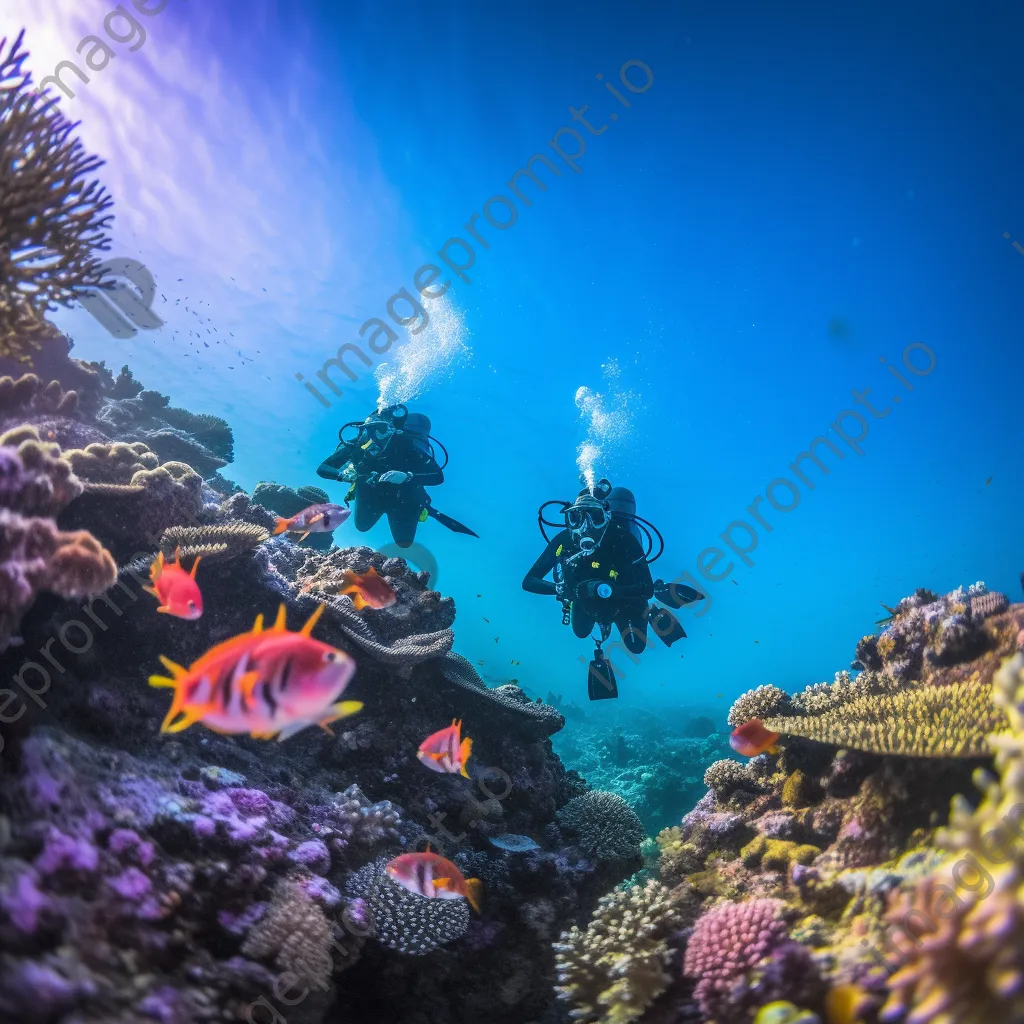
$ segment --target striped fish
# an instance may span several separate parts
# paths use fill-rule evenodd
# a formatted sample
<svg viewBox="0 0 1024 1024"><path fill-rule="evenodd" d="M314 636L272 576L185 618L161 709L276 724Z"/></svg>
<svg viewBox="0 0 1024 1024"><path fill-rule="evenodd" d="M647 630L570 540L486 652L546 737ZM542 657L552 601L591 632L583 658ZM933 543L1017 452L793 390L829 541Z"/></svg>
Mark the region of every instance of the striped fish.
<svg viewBox="0 0 1024 1024"><path fill-rule="evenodd" d="M417 757L423 764L435 772L444 773L458 773L468 778L469 776L466 766L471 750L472 742L470 738L461 739L461 720L453 720L451 725L432 734L418 748Z"/></svg>
<svg viewBox="0 0 1024 1024"><path fill-rule="evenodd" d="M453 862L431 851L428 846L427 852L403 854L390 861L386 866L387 875L408 891L424 897L445 899L466 898L476 912L480 913L480 898L483 884L476 878L466 879Z"/></svg>
<svg viewBox="0 0 1024 1024"><path fill-rule="evenodd" d="M199 721L215 732L231 734L248 733L256 738L284 740L310 725L319 725L330 733L329 724L361 710L361 702L339 701L355 670L355 661L344 652L312 638L311 633L325 607L321 604L298 633L286 630L286 609L282 603L273 626L264 630L263 615L259 615L252 630L216 645L186 669L161 655L160 660L172 676L153 675L149 680L151 686L173 688L175 692L170 708L161 726L161 732L179 732Z"/></svg>

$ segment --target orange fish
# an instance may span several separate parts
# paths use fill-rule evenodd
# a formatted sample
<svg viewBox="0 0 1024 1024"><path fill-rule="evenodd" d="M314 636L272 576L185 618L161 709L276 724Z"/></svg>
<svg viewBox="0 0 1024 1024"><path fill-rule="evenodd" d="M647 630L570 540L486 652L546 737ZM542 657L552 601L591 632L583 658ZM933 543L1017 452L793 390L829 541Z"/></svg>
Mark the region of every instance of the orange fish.
<svg viewBox="0 0 1024 1024"><path fill-rule="evenodd" d="M354 606L358 610L368 607L375 609L388 608L396 602L396 593L378 574L371 566L365 573L360 575L351 570L346 570L341 574L347 585L336 593L350 596Z"/></svg>
<svg viewBox="0 0 1024 1024"><path fill-rule="evenodd" d="M432 734L418 748L417 757L423 764L435 772L444 773L458 773L465 777L469 777L466 767L472 745L471 738L461 739L461 721L453 720L451 725Z"/></svg>
<svg viewBox="0 0 1024 1024"><path fill-rule="evenodd" d="M732 749L744 756L753 757L764 752L775 753L777 749L775 745L781 734L768 730L759 719L754 718L734 730L730 737L729 742Z"/></svg>
<svg viewBox="0 0 1024 1024"><path fill-rule="evenodd" d="M159 599L160 603L156 611L195 621L203 614L203 598L194 578L201 558L197 557L189 574L183 570L180 563L180 552L175 550L175 562L172 566L165 563L163 552L158 552L156 559L150 565L150 578L153 585L142 588Z"/></svg>
<svg viewBox="0 0 1024 1024"><path fill-rule="evenodd" d="M284 740L310 725L319 725L330 733L329 724L360 711L361 702L338 701L355 671L355 663L347 653L311 638L311 631L325 608L321 604L298 633L286 630L286 609L282 603L272 628L263 629L263 615L259 615L251 632L241 634L214 646L187 669L162 656L160 660L171 673L171 677L156 675L149 677L150 686L174 688L173 702L161 726L161 732L179 732L199 721L215 732L231 734L248 733L256 738Z"/></svg>
<svg viewBox="0 0 1024 1024"><path fill-rule="evenodd" d="M408 891L425 897L447 899L466 898L476 912L480 913L481 880L474 878L466 879L452 862L427 848L426 852L399 855L387 864L386 871L391 878Z"/></svg>

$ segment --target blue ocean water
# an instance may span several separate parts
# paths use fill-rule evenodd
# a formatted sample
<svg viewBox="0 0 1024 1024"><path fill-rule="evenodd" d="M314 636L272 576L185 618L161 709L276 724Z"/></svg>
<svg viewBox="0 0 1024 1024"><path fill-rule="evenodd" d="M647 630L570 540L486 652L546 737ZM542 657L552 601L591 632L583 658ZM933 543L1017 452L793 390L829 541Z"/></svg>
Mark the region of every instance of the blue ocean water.
<svg viewBox="0 0 1024 1024"><path fill-rule="evenodd" d="M118 202L112 254L142 260L154 276L162 327L117 340L80 308L55 315L83 358L130 364L140 380L191 409L227 417L235 431L237 460L224 472L249 490L259 479L310 485L342 422L364 417L378 401L377 363L387 362L452 456L434 505L476 529L478 540L426 523L417 537L438 562L438 587L457 601L456 646L494 684L515 677L537 697L550 691L583 703L589 644L572 636L555 601L522 592L521 579L544 545L535 521L538 504L576 494L580 445L595 444L594 472L635 490L639 512L658 526L667 543L654 575L695 577L709 599L682 612L688 638L621 664L618 708L691 705L723 715L735 695L762 682L798 688L848 666L857 640L901 597L922 586L941 592L978 580L1015 595L1024 566L1020 426L1024 249L1021 11L1018 5L741 3L685 6L653 2L490 5L171 3L145 21L146 39L126 44L65 103L89 149L107 158L104 178ZM110 4L14 3L12 15L28 27L36 68L54 67L101 27ZM390 301L428 263L440 264L451 290L426 308L431 324L412 337L394 321L411 313L407 300ZM790 466L817 436L830 438L841 458L819 445L829 472L801 463L811 488ZM378 355L358 331L371 317L386 320L399 339ZM354 377L316 374L347 342ZM385 525L362 538L347 526L337 541L387 544ZM515 174L535 153L543 190ZM581 387L592 397L589 420L576 404ZM328 408L295 376L316 384Z"/></svg>

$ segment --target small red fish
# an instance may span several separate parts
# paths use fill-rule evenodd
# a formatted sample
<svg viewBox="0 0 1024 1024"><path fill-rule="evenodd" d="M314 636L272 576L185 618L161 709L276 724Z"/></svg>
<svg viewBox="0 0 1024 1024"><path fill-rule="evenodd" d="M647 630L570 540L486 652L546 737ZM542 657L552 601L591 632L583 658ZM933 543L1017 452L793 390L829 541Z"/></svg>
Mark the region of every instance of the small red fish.
<svg viewBox="0 0 1024 1024"><path fill-rule="evenodd" d="M409 892L425 897L447 899L466 898L476 912L480 912L481 881L476 878L466 879L454 863L428 849L426 852L399 855L387 864L386 871L391 878Z"/></svg>
<svg viewBox="0 0 1024 1024"><path fill-rule="evenodd" d="M473 741L469 738L461 739L461 721L453 720L451 725L432 734L418 748L417 757L422 763L433 771L441 773L458 773L465 777L469 777L466 767Z"/></svg>
<svg viewBox="0 0 1024 1024"><path fill-rule="evenodd" d="M171 565L166 564L163 553L159 552L150 566L150 578L153 586L143 586L145 590L159 599L158 612L169 614L188 620L195 620L202 616L203 608L203 599L195 577L200 560L197 556L190 572L185 572L180 563L180 553L176 549L175 562Z"/></svg>
<svg viewBox="0 0 1024 1024"><path fill-rule="evenodd" d="M284 740L310 725L316 724L330 733L329 724L361 710L361 702L339 701L356 668L351 656L311 637L311 631L325 608L321 604L298 633L286 630L286 609L282 603L273 626L264 630L262 615L258 615L252 630L217 644L186 669L161 655L160 660L172 676L150 676L150 686L174 688L173 702L161 726L161 732L179 732L199 721L215 732L230 734L249 733L255 738Z"/></svg>
<svg viewBox="0 0 1024 1024"><path fill-rule="evenodd" d="M775 753L777 749L775 745L781 734L768 730L759 719L754 718L734 730L730 737L729 742L732 749L744 756L753 757L764 752Z"/></svg>
<svg viewBox="0 0 1024 1024"><path fill-rule="evenodd" d="M378 574L372 566L363 574L358 574L351 570L346 570L341 574L347 585L336 593L350 596L354 606L358 610L368 607L375 609L388 608L396 602L396 592Z"/></svg>
<svg viewBox="0 0 1024 1024"><path fill-rule="evenodd" d="M346 507L330 503L323 503L310 506L289 518L279 517L273 532L274 536L287 531L303 533L297 542L301 544L311 532L331 532L344 523L350 516L351 510Z"/></svg>

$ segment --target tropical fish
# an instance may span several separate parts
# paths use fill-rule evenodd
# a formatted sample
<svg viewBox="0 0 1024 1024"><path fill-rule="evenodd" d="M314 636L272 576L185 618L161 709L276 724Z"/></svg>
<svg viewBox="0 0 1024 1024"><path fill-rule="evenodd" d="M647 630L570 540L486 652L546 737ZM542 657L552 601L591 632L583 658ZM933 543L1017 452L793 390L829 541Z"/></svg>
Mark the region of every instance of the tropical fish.
<svg viewBox="0 0 1024 1024"><path fill-rule="evenodd" d="M160 660L172 676L151 675L149 682L152 686L174 688L173 702L161 726L161 732L179 732L200 721L214 732L231 734L248 733L255 738L283 740L316 723L330 733L329 724L361 710L361 702L338 701L355 671L355 662L346 653L312 638L310 634L325 607L321 604L298 633L286 630L286 609L282 603L273 626L265 630L262 615L257 616L253 630L217 644L187 669L160 655Z"/></svg>
<svg viewBox="0 0 1024 1024"><path fill-rule="evenodd" d="M357 611L367 607L375 609L384 609L396 603L396 593L371 565L364 574L358 574L351 570L345 570L341 577L346 581L346 585L336 592L340 595L349 595Z"/></svg>
<svg viewBox="0 0 1024 1024"><path fill-rule="evenodd" d="M142 588L157 598L160 603L156 611L189 620L195 620L202 616L203 608L203 599L195 578L200 558L195 559L190 572L185 572L180 563L180 552L175 550L175 561L171 566L165 563L163 552L158 552L157 556L150 565L150 578L153 585Z"/></svg>
<svg viewBox="0 0 1024 1024"><path fill-rule="evenodd" d="M826 1011L829 1024L862 1024L862 1017L872 1006L872 1001L865 991L855 984L840 984L830 990L826 997Z"/></svg>
<svg viewBox="0 0 1024 1024"><path fill-rule="evenodd" d="M465 777L469 777L466 767L473 741L469 738L461 739L461 721L453 720L451 725L432 734L419 747L417 753L418 760L433 771L441 773L458 773Z"/></svg>
<svg viewBox="0 0 1024 1024"><path fill-rule="evenodd" d="M466 879L452 862L427 848L427 852L403 854L395 858L386 865L387 875L408 891L425 897L447 899L466 898L476 912L480 912L479 902L483 884L476 878Z"/></svg>
<svg viewBox="0 0 1024 1024"><path fill-rule="evenodd" d="M768 730L759 719L754 718L734 730L729 739L729 743L733 750L747 757L753 757L763 752L776 753L775 745L781 734Z"/></svg>
<svg viewBox="0 0 1024 1024"><path fill-rule="evenodd" d="M311 532L331 532L344 523L352 512L347 507L329 503L311 505L290 518L279 517L273 531L274 535L286 532L299 532L303 534L297 543L302 543Z"/></svg>

